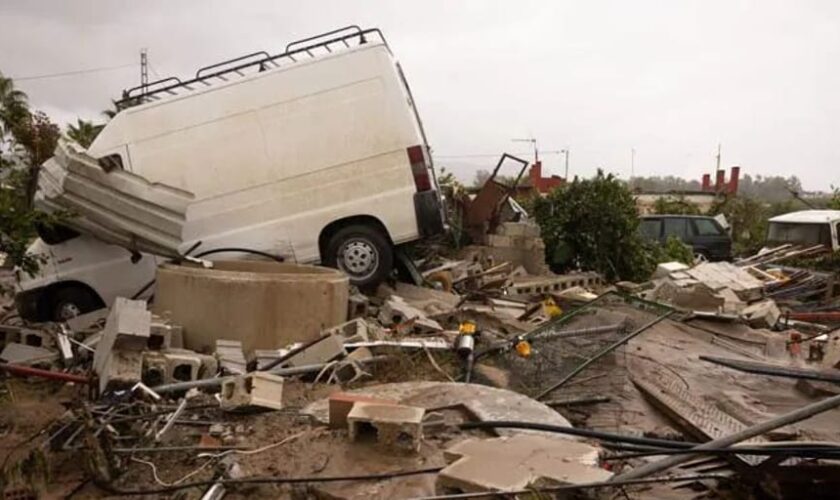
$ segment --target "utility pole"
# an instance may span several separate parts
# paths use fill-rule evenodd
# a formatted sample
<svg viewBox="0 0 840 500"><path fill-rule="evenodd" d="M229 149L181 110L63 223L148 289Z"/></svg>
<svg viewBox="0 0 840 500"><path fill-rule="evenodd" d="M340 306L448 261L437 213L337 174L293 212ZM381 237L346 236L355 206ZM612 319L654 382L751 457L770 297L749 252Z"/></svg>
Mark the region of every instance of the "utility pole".
<svg viewBox="0 0 840 500"><path fill-rule="evenodd" d="M718 147L718 149L716 159L716 170L715 172L719 171L721 166L721 145L719 142Z"/></svg>
<svg viewBox="0 0 840 500"><path fill-rule="evenodd" d="M535 138L530 138L526 139L512 139L512 142L527 142L532 144L534 152L534 160L535 164L540 161L539 160L539 155L537 141Z"/></svg>
<svg viewBox="0 0 840 500"><path fill-rule="evenodd" d="M148 66L147 49L142 47L140 54L140 60L141 94L145 94L148 84Z"/></svg>
<svg viewBox="0 0 840 500"><path fill-rule="evenodd" d="M635 164L635 148L631 148L631 168L630 179L632 180L634 176Z"/></svg>
<svg viewBox="0 0 840 500"><path fill-rule="evenodd" d="M569 154L570 150L568 146L564 149L560 151L565 155L565 169L564 180L568 183L569 167Z"/></svg>

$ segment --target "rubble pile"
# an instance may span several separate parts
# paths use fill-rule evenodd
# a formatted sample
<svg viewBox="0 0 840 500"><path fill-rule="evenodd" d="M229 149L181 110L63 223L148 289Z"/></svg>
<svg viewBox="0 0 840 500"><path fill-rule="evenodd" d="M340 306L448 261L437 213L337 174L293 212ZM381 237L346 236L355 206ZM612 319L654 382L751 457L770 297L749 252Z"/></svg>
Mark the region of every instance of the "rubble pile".
<svg viewBox="0 0 840 500"><path fill-rule="evenodd" d="M543 252L538 230L528 222L501 222L486 242L453 252L436 251L407 262L412 283L389 282L366 294L351 288L342 320L285 345L264 346L228 327L207 349L207 338L180 324L177 317L137 300L120 298L109 308L58 323L3 325L0 329L5 456L3 494L64 496L141 495L216 498L235 493L285 498L418 498L480 492L585 492L593 497L610 496L619 484L630 497L696 498L756 494L779 498L824 496L836 467L840 429L835 424L840 404L840 333L829 323L795 318L804 303L814 312L819 273L780 267L773 259L749 259L735 263L661 264L648 283L608 285L595 273L552 274L532 259ZM203 339L198 349L185 348L196 335ZM34 404L42 406L27 420Z"/></svg>

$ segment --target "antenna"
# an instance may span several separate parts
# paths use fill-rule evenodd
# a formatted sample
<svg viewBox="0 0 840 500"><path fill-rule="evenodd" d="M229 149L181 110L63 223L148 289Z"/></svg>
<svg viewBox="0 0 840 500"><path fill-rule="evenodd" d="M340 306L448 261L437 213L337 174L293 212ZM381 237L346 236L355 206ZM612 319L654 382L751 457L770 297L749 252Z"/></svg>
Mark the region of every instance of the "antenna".
<svg viewBox="0 0 840 500"><path fill-rule="evenodd" d="M140 54L140 74L141 94L145 94L148 86L148 66L147 49L142 47Z"/></svg>
<svg viewBox="0 0 840 500"><path fill-rule="evenodd" d="M718 143L718 149L716 159L716 172L720 170L721 162L721 145L722 144Z"/></svg>
<svg viewBox="0 0 840 500"><path fill-rule="evenodd" d="M536 164L539 160L539 154L538 150L537 141L535 138L527 138L525 139L512 139L512 142L527 142L532 144L533 146L535 162Z"/></svg>

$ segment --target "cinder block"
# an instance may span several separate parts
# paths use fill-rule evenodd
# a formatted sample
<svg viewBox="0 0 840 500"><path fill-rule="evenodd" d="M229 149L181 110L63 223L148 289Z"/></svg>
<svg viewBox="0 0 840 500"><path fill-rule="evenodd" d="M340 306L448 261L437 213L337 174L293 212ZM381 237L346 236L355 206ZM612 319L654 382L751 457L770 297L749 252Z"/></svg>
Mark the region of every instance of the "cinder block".
<svg viewBox="0 0 840 500"><path fill-rule="evenodd" d="M354 350L342 361L343 365L337 370L336 375L339 381L343 383L348 382L354 379L360 374L359 369L356 363L373 358L373 354L369 348L365 347L361 347Z"/></svg>
<svg viewBox="0 0 840 500"><path fill-rule="evenodd" d="M165 384L184 381L190 381L214 376L218 370L218 361L214 356L206 355L183 349L172 349L164 351L143 351L143 381L151 387L160 383Z"/></svg>
<svg viewBox="0 0 840 500"><path fill-rule="evenodd" d="M150 336L148 340L148 349L158 350L162 350L174 348L183 348L183 329L181 326L159 317L153 317L150 326Z"/></svg>
<svg viewBox="0 0 840 500"><path fill-rule="evenodd" d="M338 357L346 355L343 338L337 335L333 334L328 336L292 357L288 361L289 366L294 367L323 364L328 362Z"/></svg>
<svg viewBox="0 0 840 500"><path fill-rule="evenodd" d="M141 351L147 348L150 334L151 314L146 308L146 303L142 301L135 301L118 297L111 308L101 339L98 343L94 357L94 369L100 374L103 370L112 350L130 350Z"/></svg>
<svg viewBox="0 0 840 500"><path fill-rule="evenodd" d="M328 333L342 337L345 343L358 342L366 342L370 339L368 323L364 319L358 318L325 330L324 333Z"/></svg>
<svg viewBox="0 0 840 500"><path fill-rule="evenodd" d="M356 294L350 295L348 299L348 318L353 319L367 317L369 312L369 299L364 295L357 293Z"/></svg>
<svg viewBox="0 0 840 500"><path fill-rule="evenodd" d="M22 328L20 331L20 336L21 338L20 342L26 345L34 347L51 348L55 347L55 339L49 333L37 330L26 328Z"/></svg>
<svg viewBox="0 0 840 500"><path fill-rule="evenodd" d="M508 248L513 247L513 241L510 236L506 236L495 234L489 234L486 236L487 246L494 247L501 247Z"/></svg>
<svg viewBox="0 0 840 500"><path fill-rule="evenodd" d="M358 394L342 392L337 392L329 395L329 426L334 429L341 429L347 427L347 417L356 402L374 403L382 405L392 405L398 403L395 401Z"/></svg>
<svg viewBox="0 0 840 500"><path fill-rule="evenodd" d="M350 437L352 441L363 441L371 439L381 447L389 450L419 452L422 439L422 420L425 412L423 408L400 405L387 405L372 403L356 402L347 417Z"/></svg>
<svg viewBox="0 0 840 500"><path fill-rule="evenodd" d="M221 389L221 407L226 410L239 409L247 407L260 407L278 410L283 408L282 402L283 378L266 372L253 372L243 375L224 381Z"/></svg>
<svg viewBox="0 0 840 500"><path fill-rule="evenodd" d="M98 372L100 383L100 392L131 387L142 379L143 356L141 351L112 351L103 364L102 370Z"/></svg>

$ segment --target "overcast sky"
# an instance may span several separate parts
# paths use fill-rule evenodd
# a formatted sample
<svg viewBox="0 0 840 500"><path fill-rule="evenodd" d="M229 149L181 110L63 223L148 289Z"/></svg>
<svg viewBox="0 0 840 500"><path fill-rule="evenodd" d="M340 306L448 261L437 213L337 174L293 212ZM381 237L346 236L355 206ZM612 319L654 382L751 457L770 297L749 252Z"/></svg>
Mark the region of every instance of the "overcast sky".
<svg viewBox="0 0 840 500"><path fill-rule="evenodd" d="M446 158L450 156L529 152L528 144L510 142L514 138L535 137L543 151L570 149L570 173L589 176L600 166L625 178L630 175L631 149L636 149L635 175L676 175L694 179L713 170L718 142L722 143L722 166L740 165L749 174L799 176L807 189L826 190L840 179L840 1L583 1L572 2L406 1L232 1L0 0L0 71L11 77L27 77L103 67L133 66L65 77L20 80L17 85L28 93L32 104L63 124L78 116L95 119L124 88L139 84L139 50L148 48L152 76L189 76L199 67L258 50L279 53L287 42L349 24L381 28L404 68L439 163L451 165L461 177L471 178L476 168L492 168L492 157ZM560 154L543 155L547 172L563 175L563 159Z"/></svg>

